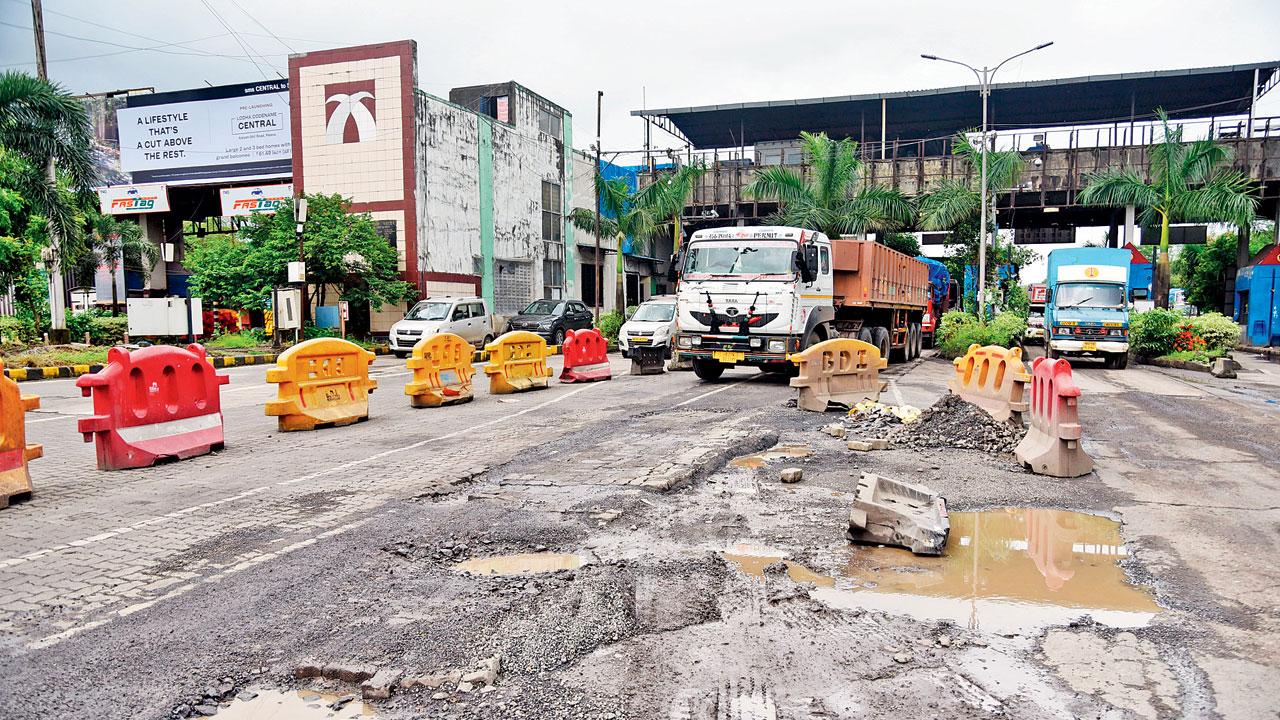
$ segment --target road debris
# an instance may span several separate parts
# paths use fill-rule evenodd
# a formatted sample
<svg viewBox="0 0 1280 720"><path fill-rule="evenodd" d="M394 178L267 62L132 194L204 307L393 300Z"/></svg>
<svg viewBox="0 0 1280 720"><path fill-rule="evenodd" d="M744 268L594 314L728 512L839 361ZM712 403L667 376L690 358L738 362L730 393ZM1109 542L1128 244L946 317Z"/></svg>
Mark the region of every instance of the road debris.
<svg viewBox="0 0 1280 720"><path fill-rule="evenodd" d="M1011 455L1026 432L1025 428L998 421L984 410L952 394L947 394L921 413L917 421L888 428L884 435L895 447L913 449L946 447L977 450L994 455ZM869 434L859 427L859 434Z"/></svg>
<svg viewBox="0 0 1280 720"><path fill-rule="evenodd" d="M784 483L795 483L800 482L803 478L803 469L794 467L783 469L780 474L780 480Z"/></svg>
<svg viewBox="0 0 1280 720"><path fill-rule="evenodd" d="M880 544L906 547L916 554L929 555L941 555L945 547L950 527L944 499L924 486L899 482L864 472L858 483L857 497L851 510L847 535L851 541L864 544Z"/></svg>

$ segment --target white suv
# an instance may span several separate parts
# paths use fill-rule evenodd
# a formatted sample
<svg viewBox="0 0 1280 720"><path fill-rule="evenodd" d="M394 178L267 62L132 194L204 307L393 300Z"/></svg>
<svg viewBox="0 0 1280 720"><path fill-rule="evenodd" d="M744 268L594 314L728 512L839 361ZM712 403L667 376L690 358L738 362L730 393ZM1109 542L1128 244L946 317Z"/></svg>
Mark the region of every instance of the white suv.
<svg viewBox="0 0 1280 720"><path fill-rule="evenodd" d="M417 303L404 318L393 325L390 331L390 348L396 356L402 358L408 356L417 342L425 337L441 333L453 333L473 344L482 347L494 339L493 320L483 299L476 297L445 298L428 298Z"/></svg>

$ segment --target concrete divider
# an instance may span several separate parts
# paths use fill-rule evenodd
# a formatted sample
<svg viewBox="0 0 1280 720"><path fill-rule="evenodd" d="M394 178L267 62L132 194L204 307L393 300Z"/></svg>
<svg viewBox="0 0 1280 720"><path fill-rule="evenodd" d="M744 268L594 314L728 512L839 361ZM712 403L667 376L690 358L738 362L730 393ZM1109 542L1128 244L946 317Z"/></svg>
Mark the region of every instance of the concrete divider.
<svg viewBox="0 0 1280 720"><path fill-rule="evenodd" d="M405 364L413 373L412 379L405 387L405 394L410 397L412 406L417 408L438 407L442 405L468 402L473 399L472 377L475 371L472 362L474 349L464 338L451 333L442 333L419 340Z"/></svg>
<svg viewBox="0 0 1280 720"><path fill-rule="evenodd" d="M509 331L485 347L489 360L483 369L490 381L490 393L495 394L507 394L548 387L552 372L547 363L547 358L551 354L545 340L536 334L525 331Z"/></svg>
<svg viewBox="0 0 1280 720"><path fill-rule="evenodd" d="M1021 425L1023 421L1022 415L1027 409L1025 394L1027 383L1030 379L1022 359L1021 348L1009 348L972 344L964 356L954 359L955 375L948 384L949 389L966 401L983 408L996 420Z"/></svg>
<svg viewBox="0 0 1280 720"><path fill-rule="evenodd" d="M368 419L368 395L376 389L377 382L369 378L369 367L376 355L353 343L335 338L318 338L303 342L288 349L277 358L276 366L267 370L266 382L278 384L277 399L266 404L265 415L278 417L278 427L281 432L311 430L321 427L346 425Z"/></svg>
<svg viewBox="0 0 1280 720"><path fill-rule="evenodd" d="M849 338L836 338L816 344L801 352L791 356L791 361L799 366L798 375L790 380L790 385L799 389L797 407L814 412L825 412L831 402L848 408L863 400L878 400L883 385L878 376L879 370L887 367L887 359L881 357L878 348L868 343Z"/></svg>
<svg viewBox="0 0 1280 720"><path fill-rule="evenodd" d="M28 463L43 456L43 447L38 444L27 444L25 432L25 412L39 408L40 398L35 395L22 395L15 380L3 376L0 380L0 509L7 507L10 502L25 499L31 495L32 489Z"/></svg>
<svg viewBox="0 0 1280 720"><path fill-rule="evenodd" d="M1082 432L1078 417L1078 401L1082 391L1073 382L1071 365L1065 360L1037 358L1032 363L1031 390L1028 415L1030 422L1027 434L1015 449L1017 460L1035 473L1059 477L1079 477L1093 470L1093 461L1084 451L1081 445Z"/></svg>

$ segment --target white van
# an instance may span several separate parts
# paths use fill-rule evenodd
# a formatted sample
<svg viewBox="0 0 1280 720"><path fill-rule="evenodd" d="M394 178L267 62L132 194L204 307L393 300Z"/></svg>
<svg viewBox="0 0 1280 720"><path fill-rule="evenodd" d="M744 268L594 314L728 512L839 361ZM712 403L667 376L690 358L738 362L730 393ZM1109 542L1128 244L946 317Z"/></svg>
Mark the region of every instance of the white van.
<svg viewBox="0 0 1280 720"><path fill-rule="evenodd" d="M628 357L632 347L639 345L665 348L665 357L671 356L671 339L676 330L676 298L672 296L660 296L646 301L640 305L636 311L621 327L618 338L623 357Z"/></svg>
<svg viewBox="0 0 1280 720"><path fill-rule="evenodd" d="M393 353L400 358L407 357L416 343L424 337L442 333L453 333L473 344L482 347L494 340L494 324L485 300L478 297L446 297L424 299L410 309L403 319L395 323L390 330L390 346Z"/></svg>

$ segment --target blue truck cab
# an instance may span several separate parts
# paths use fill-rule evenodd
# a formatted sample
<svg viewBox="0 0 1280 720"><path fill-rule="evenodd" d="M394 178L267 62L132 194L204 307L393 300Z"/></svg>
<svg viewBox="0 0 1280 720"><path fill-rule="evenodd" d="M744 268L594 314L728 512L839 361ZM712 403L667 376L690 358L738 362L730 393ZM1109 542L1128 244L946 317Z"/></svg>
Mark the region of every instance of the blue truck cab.
<svg viewBox="0 0 1280 720"><path fill-rule="evenodd" d="M1047 299L1045 308L1046 352L1049 357L1080 356L1103 357L1108 368L1119 369L1127 366L1129 345L1129 302L1138 292L1127 292L1132 253L1125 249L1091 248L1059 248L1049 253L1047 268Z"/></svg>

